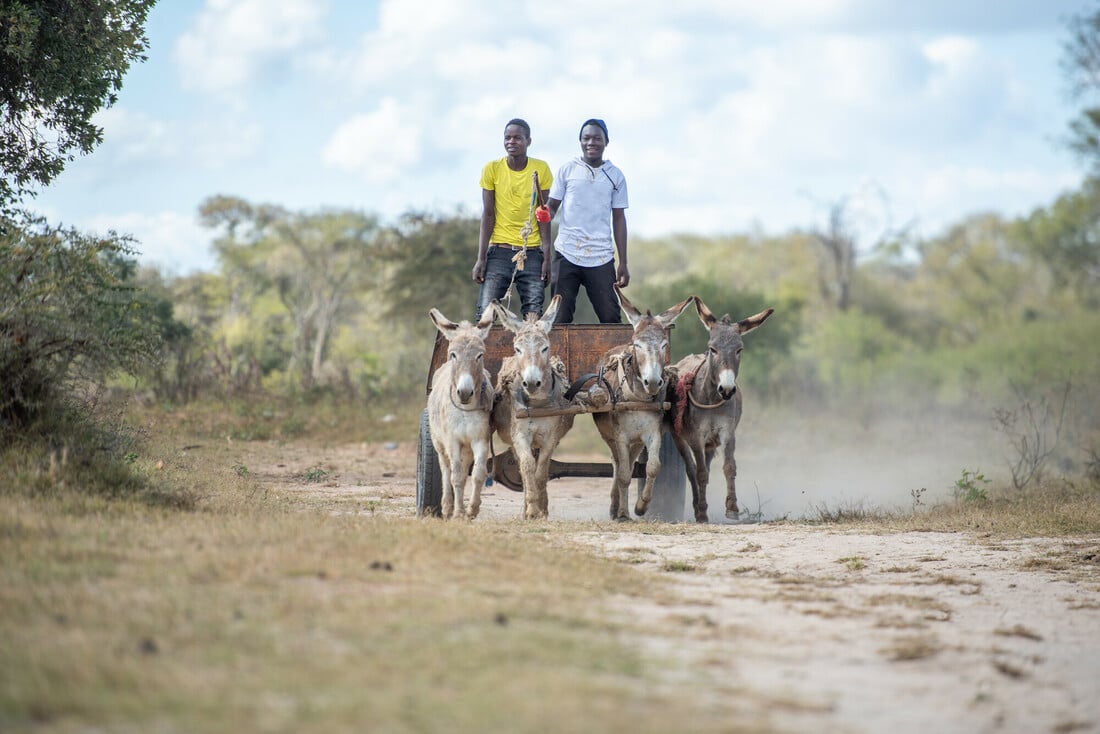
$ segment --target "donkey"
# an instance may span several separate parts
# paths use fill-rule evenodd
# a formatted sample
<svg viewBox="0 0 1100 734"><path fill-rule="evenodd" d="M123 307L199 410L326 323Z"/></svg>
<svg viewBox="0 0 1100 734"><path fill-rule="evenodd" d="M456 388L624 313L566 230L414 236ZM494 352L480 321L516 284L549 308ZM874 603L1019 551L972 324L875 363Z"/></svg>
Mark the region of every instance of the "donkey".
<svg viewBox="0 0 1100 734"><path fill-rule="evenodd" d="M484 368L485 340L492 325L493 313L484 314L476 326L465 320L457 324L447 319L438 309L432 308L429 314L436 327L449 342L449 360L434 371L428 403L430 437L439 457L443 490L442 513L445 518L451 518L456 508L460 517L466 517L464 486L472 465L472 491L469 520L478 516L481 500L480 493L486 479L491 433L490 417L495 395L489 372Z"/></svg>
<svg viewBox="0 0 1100 734"><path fill-rule="evenodd" d="M492 304L504 327L514 334L514 356L504 358L498 376L497 388L498 398L491 418L499 436L512 446L518 460L524 493L524 516L529 520L548 516L547 486L549 479L551 457L560 440L573 427L573 414L534 418L515 418L516 408L565 408L569 402L563 396L568 388L564 364L557 357L551 357L549 337L562 297L556 294L541 319L530 313L524 321L495 300Z"/></svg>
<svg viewBox="0 0 1100 734"><path fill-rule="evenodd" d="M669 392L675 394L673 410L666 419L671 425L673 438L685 463L687 476L691 486L695 518L700 524L708 521L706 492L709 479L709 466L718 448L723 447L724 469L727 489L725 517L737 520L740 514L736 494L735 432L742 414L742 393L736 387L743 346L742 335L760 326L775 310L771 308L737 322L732 322L727 314L718 320L699 297L695 302L700 319L710 334L706 354L687 355L675 365L676 383Z"/></svg>
<svg viewBox="0 0 1100 734"><path fill-rule="evenodd" d="M615 285L615 291L623 311L634 328L631 344L610 350L600 359L599 372L608 385L615 401L655 401L664 399L666 390L665 370L669 361L669 343L667 331L676 319L693 300L693 296L655 316L649 310L643 315ZM662 433L662 412L645 410L613 411L592 414L599 433L610 449L613 466L613 481L611 493L610 516L613 520L629 520L629 488L634 464L644 447L647 452L645 483L633 509L638 516L645 515L651 500L653 487L660 468L659 452Z"/></svg>

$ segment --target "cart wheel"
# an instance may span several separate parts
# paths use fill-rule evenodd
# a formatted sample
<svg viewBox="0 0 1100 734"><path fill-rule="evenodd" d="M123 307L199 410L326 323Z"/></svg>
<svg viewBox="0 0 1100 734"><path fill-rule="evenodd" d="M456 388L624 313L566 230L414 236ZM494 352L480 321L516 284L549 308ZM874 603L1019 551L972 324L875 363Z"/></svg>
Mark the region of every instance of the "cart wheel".
<svg viewBox="0 0 1100 734"><path fill-rule="evenodd" d="M416 508L418 517L429 516L441 517L442 487L442 478L438 457L430 436L428 411L425 407L421 415L418 435L417 460Z"/></svg>
<svg viewBox="0 0 1100 734"><path fill-rule="evenodd" d="M523 492L522 477L519 470L519 463L512 448L508 448L507 450L492 457L490 476L497 482L513 491Z"/></svg>
<svg viewBox="0 0 1100 734"><path fill-rule="evenodd" d="M662 435L660 450L660 469L655 482L650 506L645 518L668 522L683 522L685 514L686 492L686 467L670 433L666 431ZM643 490L644 477L637 480L638 491Z"/></svg>

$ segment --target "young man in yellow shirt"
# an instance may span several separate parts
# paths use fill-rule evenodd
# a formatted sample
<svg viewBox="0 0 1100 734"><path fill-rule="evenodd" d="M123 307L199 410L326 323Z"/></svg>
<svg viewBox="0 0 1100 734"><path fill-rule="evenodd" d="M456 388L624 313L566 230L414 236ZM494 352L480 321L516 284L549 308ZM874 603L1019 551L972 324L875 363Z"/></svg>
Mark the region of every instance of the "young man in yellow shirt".
<svg viewBox="0 0 1100 734"><path fill-rule="evenodd" d="M527 157L527 150L531 143L530 126L524 120L516 118L509 121L504 130L504 146L507 156L486 163L481 178L483 207L477 259L472 270L472 279L481 285L475 316L477 322L494 299L502 299L507 293L514 274L523 314L532 313L541 316L545 290L550 278L550 228L548 216L536 217L537 208L546 202L553 178L549 167L544 161ZM525 248L526 257L523 269L518 271L513 257ZM532 204L533 176L539 196ZM530 228L525 246L523 235L525 225Z"/></svg>

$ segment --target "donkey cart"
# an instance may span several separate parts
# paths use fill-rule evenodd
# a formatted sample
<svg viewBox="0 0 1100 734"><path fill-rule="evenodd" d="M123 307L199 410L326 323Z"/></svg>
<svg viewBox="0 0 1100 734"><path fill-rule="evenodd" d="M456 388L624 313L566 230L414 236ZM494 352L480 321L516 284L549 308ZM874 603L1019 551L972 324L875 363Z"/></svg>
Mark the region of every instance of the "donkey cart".
<svg viewBox="0 0 1100 734"><path fill-rule="evenodd" d="M610 349L630 343L633 331L631 324L564 324L553 327L549 335L552 353L563 360L569 380L596 373L600 357ZM653 500L646 518L677 522L683 520L686 495L684 463L670 435L666 432L662 437L660 449L660 469L653 492ZM443 490L439 460L430 436L427 408L421 414L418 437L416 502L418 515L440 516ZM513 335L502 327L494 326L485 341L485 367L495 381L503 359L513 353ZM494 481L514 491L523 491L518 462L512 448L490 457L489 474ZM582 477L612 478L613 466L609 463L562 462L551 460L549 478ZM437 333L427 381L427 393L431 391L432 378L436 370L447 361L448 342L441 334ZM603 412L618 409L613 403L598 408L588 407L567 408L556 412ZM639 489L645 476L644 452L642 458L633 468L633 477L639 479Z"/></svg>

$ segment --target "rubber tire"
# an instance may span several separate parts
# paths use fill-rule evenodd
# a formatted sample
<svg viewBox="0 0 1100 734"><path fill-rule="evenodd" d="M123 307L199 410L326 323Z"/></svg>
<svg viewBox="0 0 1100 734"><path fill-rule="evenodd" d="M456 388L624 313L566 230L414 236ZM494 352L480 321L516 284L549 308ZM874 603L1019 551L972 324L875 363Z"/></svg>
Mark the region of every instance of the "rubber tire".
<svg viewBox="0 0 1100 734"><path fill-rule="evenodd" d="M428 411L425 407L421 415L418 435L417 458L416 507L418 517L430 516L442 517L441 505L443 492L442 477L438 457L430 436Z"/></svg>
<svg viewBox="0 0 1100 734"><path fill-rule="evenodd" d="M687 481L685 464L670 433L666 430L662 435L660 451L660 469L655 482L650 505L644 519L667 522L683 522L685 517L686 496L686 487ZM637 483L637 491L641 492L645 482L645 478L638 478Z"/></svg>

